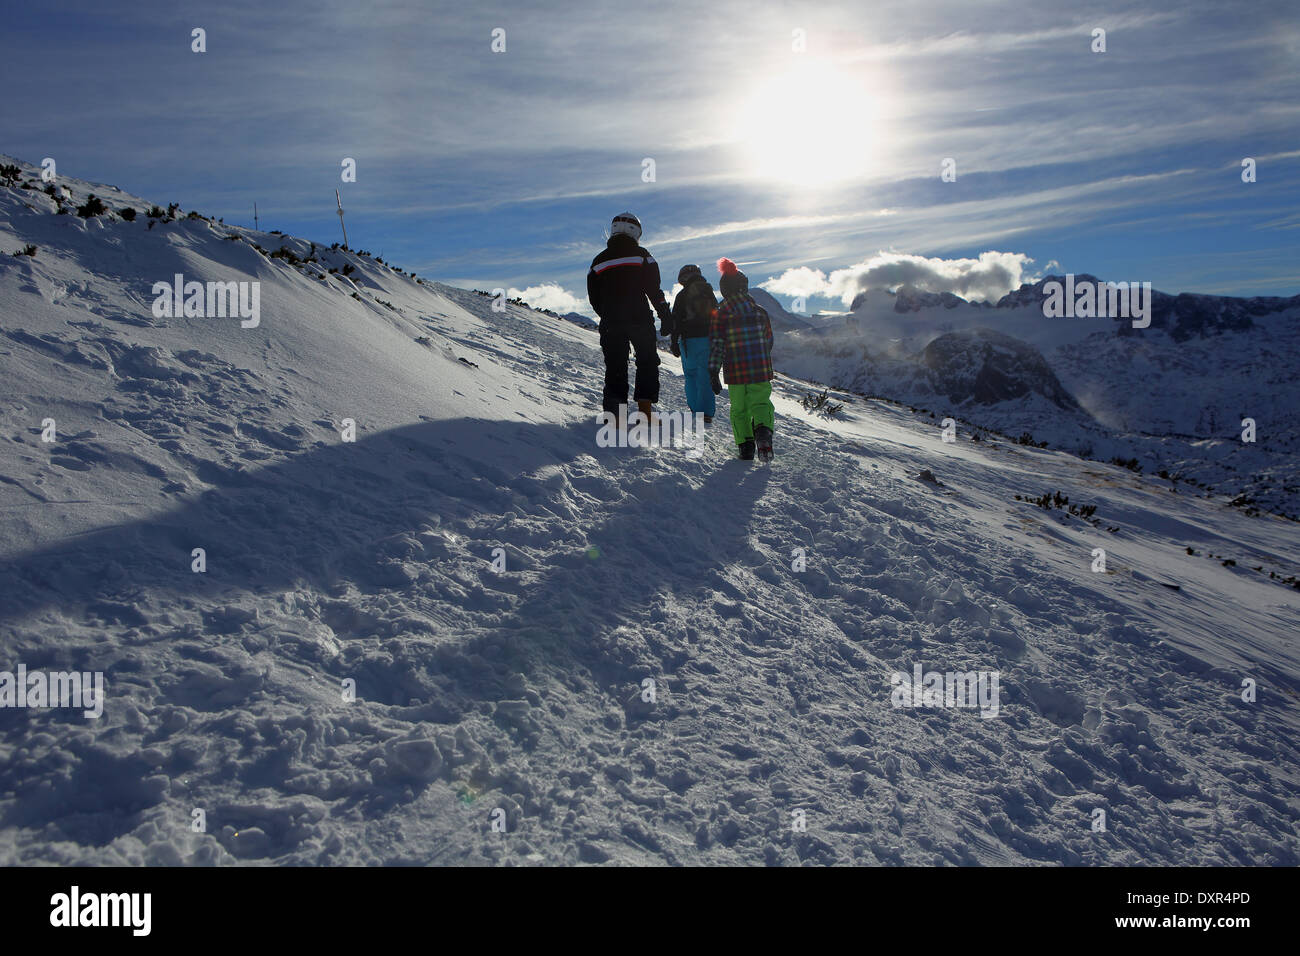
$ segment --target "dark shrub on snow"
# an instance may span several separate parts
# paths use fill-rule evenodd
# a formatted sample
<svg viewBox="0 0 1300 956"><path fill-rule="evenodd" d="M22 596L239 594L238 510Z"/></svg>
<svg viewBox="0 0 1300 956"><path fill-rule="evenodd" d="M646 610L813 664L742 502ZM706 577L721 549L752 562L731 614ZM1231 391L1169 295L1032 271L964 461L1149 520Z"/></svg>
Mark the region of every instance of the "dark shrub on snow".
<svg viewBox="0 0 1300 956"><path fill-rule="evenodd" d="M91 194L87 199L86 203L76 208L76 211L79 216L86 219L95 217L103 214L107 212L107 206L93 194Z"/></svg>

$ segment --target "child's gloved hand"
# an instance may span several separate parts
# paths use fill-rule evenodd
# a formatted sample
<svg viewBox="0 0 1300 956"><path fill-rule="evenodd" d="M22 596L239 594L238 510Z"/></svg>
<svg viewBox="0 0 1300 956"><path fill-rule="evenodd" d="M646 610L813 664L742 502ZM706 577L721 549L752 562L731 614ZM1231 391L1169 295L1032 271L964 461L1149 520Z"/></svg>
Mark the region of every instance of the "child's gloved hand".
<svg viewBox="0 0 1300 956"><path fill-rule="evenodd" d="M674 339L670 344L670 350L671 354L675 357L680 357L680 348L678 342Z"/></svg>
<svg viewBox="0 0 1300 956"><path fill-rule="evenodd" d="M712 390L715 395L720 395L722 390L722 382L721 384L719 373L715 371L711 375L711 384Z"/></svg>

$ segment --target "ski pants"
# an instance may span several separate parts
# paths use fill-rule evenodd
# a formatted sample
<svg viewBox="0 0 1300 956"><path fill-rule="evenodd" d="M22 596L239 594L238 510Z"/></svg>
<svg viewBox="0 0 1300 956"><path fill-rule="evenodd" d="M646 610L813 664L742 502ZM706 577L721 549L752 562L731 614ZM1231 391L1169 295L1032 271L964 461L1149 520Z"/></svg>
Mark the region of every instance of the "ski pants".
<svg viewBox="0 0 1300 956"><path fill-rule="evenodd" d="M629 349L634 352L636 363L635 387L633 394L634 401L657 402L659 397L659 360L654 323L650 321L627 323L602 322L599 331L600 342L605 362L605 377L603 393L603 411L618 414L619 406L627 404L629 383L628 370Z"/></svg>
<svg viewBox="0 0 1300 956"><path fill-rule="evenodd" d="M761 425L774 429L775 412L771 397L771 381L754 383L728 385L728 393L731 405L730 414L735 440L738 446L754 437L754 428Z"/></svg>
<svg viewBox="0 0 1300 956"><path fill-rule="evenodd" d="M711 385L711 378L708 367L710 344L709 336L682 338L679 342L687 403L692 414L702 413L711 417L716 413L716 400Z"/></svg>

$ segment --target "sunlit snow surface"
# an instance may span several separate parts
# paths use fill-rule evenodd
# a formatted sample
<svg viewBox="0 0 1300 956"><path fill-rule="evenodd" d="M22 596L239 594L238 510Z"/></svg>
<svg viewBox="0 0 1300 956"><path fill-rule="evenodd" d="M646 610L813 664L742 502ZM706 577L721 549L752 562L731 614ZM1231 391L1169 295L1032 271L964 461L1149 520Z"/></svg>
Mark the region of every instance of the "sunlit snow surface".
<svg viewBox="0 0 1300 956"><path fill-rule="evenodd" d="M595 334L574 324L393 272L372 260L316 247L317 265L267 259L249 243L309 256L310 243L194 219L146 226L148 202L65 178L76 205L90 192L141 212L135 223L54 215L55 201L36 190L0 189L0 253L36 243L37 256L0 259L0 514L0 669L103 671L108 695L101 720L61 709L0 709L0 863L280 863L1297 864L1298 592L1277 579L1296 574L1297 525L1272 516L1254 517L1108 465L1005 442L942 441L939 418L852 396L836 421L808 415L798 404L808 385L777 381L777 460L769 467L733 460L724 392L706 451L602 449L595 442L601 359ZM232 318L153 318L151 286L178 273L200 281L261 281L261 325L248 330ZM893 707L890 674L925 670L1000 672L1000 712ZM1097 524L1015 499L1048 491L1094 506ZM663 353L664 411L684 406L678 361ZM57 442L41 442L44 419L56 420ZM191 571L194 548L206 551L206 572ZM342 441L343 419L356 422L356 442ZM352 279L317 275L353 263ZM914 479L929 468L942 486Z"/></svg>

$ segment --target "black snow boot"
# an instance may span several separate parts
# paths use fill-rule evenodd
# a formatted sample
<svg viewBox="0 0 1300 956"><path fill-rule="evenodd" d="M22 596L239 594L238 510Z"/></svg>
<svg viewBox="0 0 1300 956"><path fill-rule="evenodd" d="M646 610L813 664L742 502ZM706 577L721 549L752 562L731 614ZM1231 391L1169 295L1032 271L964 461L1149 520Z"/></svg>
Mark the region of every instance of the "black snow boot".
<svg viewBox="0 0 1300 956"><path fill-rule="evenodd" d="M754 439L750 439L739 445L738 452L740 460L750 461L754 460L756 447Z"/></svg>
<svg viewBox="0 0 1300 956"><path fill-rule="evenodd" d="M770 462L773 457L773 431L765 425L756 425L755 432L756 449L759 460Z"/></svg>

